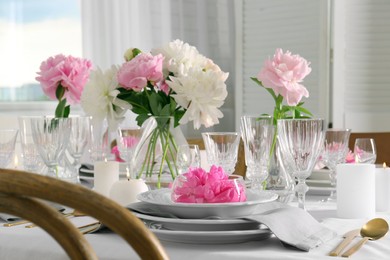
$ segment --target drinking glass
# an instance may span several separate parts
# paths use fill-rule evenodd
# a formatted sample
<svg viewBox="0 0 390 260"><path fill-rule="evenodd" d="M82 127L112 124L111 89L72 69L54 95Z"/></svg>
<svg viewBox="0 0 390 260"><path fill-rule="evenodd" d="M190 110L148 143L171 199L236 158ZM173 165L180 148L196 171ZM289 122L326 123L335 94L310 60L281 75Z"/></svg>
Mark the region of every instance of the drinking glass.
<svg viewBox="0 0 390 260"><path fill-rule="evenodd" d="M16 129L0 129L0 168L5 168L8 166L12 159L15 151L15 145L18 132L18 130Z"/></svg>
<svg viewBox="0 0 390 260"><path fill-rule="evenodd" d="M57 118L46 116L41 117L32 117L31 122L33 137L34 142L42 159L48 168L47 175L48 176L59 178L58 171L58 167L60 159L61 160L68 143L70 132L70 120L67 118Z"/></svg>
<svg viewBox="0 0 390 260"><path fill-rule="evenodd" d="M18 117L19 129L20 136L21 142L21 155L22 159L23 167L26 171L37 173L42 173L44 164L36 146L33 139L33 135L32 131L31 122L32 116L22 116Z"/></svg>
<svg viewBox="0 0 390 260"><path fill-rule="evenodd" d="M68 145L66 149L66 155L65 157L67 166L70 167L70 171L67 175L62 177L67 179L78 184L79 180L79 169L81 165L81 158L84 153L89 140L90 126L90 117L86 116L76 116L69 118L70 124L70 131Z"/></svg>
<svg viewBox="0 0 390 260"><path fill-rule="evenodd" d="M305 209L305 195L308 190L308 186L306 184L306 178L310 176L313 169L322 149L324 138L324 123L323 119L281 119L277 121L279 145L285 162L289 166L285 168L292 170L291 174L298 182L295 188L298 198L298 204L300 208Z"/></svg>
<svg viewBox="0 0 390 260"><path fill-rule="evenodd" d="M200 167L200 153L198 145L191 145L185 144L183 145L179 145L178 148L176 156L176 165L178 168L179 174L183 174L184 173L190 168L196 168Z"/></svg>
<svg viewBox="0 0 390 260"><path fill-rule="evenodd" d="M234 171L237 160L238 151L240 136L237 132L207 132L202 134L202 136L205 144L205 148L209 164L212 165L221 166L227 174L231 175Z"/></svg>
<svg viewBox="0 0 390 260"><path fill-rule="evenodd" d="M136 179L134 168L133 170L134 164L134 158L135 150L141 138L143 133L142 128L138 127L119 127L118 129L116 141L118 150L120 154L120 158L126 162L126 169L128 178Z"/></svg>
<svg viewBox="0 0 390 260"><path fill-rule="evenodd" d="M91 117L89 132L89 139L88 152L90 156L91 163L98 161L110 160L111 151L110 146L110 140L108 132L108 125L107 120L99 121Z"/></svg>
<svg viewBox="0 0 390 260"><path fill-rule="evenodd" d="M269 168L271 149L273 143L274 131L273 119L269 116L241 116L241 130L245 153L245 159L247 167L246 178L250 180L252 189L263 189L262 183L267 179L269 172Z"/></svg>
<svg viewBox="0 0 390 260"><path fill-rule="evenodd" d="M355 141L354 147L355 161L357 163L367 163L371 164L375 163L376 159L376 147L374 139L370 138L357 138Z"/></svg>
<svg viewBox="0 0 390 260"><path fill-rule="evenodd" d="M321 157L321 160L324 165L328 167L329 171L329 175L331 183L331 186L335 189L332 189L330 196L325 201L332 201L336 200L336 168L337 164L345 162L346 156L348 152L348 148L349 138L351 133L351 129L328 129L325 134L323 150Z"/></svg>

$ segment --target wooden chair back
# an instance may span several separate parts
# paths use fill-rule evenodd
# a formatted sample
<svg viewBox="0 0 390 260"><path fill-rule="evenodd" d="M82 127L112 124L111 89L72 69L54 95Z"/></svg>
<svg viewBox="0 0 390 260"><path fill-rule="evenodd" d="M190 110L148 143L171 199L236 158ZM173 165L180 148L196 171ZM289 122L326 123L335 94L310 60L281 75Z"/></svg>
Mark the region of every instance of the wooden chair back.
<svg viewBox="0 0 390 260"><path fill-rule="evenodd" d="M0 211L19 216L33 222L47 231L64 249L71 259L98 259L93 250L85 238L73 224L60 213L45 203L42 203L39 199L50 201L73 208L95 218L105 225L113 231L123 237L127 242L138 254L143 259L168 259L167 254L154 234L146 228L144 224L128 210L110 199L84 187L56 179L22 171L7 169L0 169Z"/></svg>
<svg viewBox="0 0 390 260"><path fill-rule="evenodd" d="M375 133L377 132L367 133L356 133L352 132L350 136L349 143L349 148L353 151L355 140L358 138L373 138L375 142L377 150L377 156L376 163L379 164L383 164L385 161L387 165L390 165L390 132L381 132Z"/></svg>

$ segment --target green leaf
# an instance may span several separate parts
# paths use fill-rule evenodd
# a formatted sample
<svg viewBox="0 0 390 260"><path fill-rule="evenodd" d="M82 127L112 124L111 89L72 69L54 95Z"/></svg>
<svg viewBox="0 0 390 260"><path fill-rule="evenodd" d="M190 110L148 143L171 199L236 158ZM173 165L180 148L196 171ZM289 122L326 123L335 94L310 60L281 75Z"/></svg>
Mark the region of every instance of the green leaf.
<svg viewBox="0 0 390 260"><path fill-rule="evenodd" d="M295 108L297 109L295 110L297 110L301 113L309 116L309 118L313 116L313 115L310 111L305 108L299 106Z"/></svg>
<svg viewBox="0 0 390 260"><path fill-rule="evenodd" d="M170 110L170 104L166 104L161 110L160 112L160 116L169 116L171 115Z"/></svg>
<svg viewBox="0 0 390 260"><path fill-rule="evenodd" d="M179 124L180 119L182 118L185 112L184 110L176 110L175 114L174 115L174 125L176 128Z"/></svg>
<svg viewBox="0 0 390 260"><path fill-rule="evenodd" d="M141 127L143 124L149 117L147 114L140 114L136 117L137 125Z"/></svg>
<svg viewBox="0 0 390 260"><path fill-rule="evenodd" d="M151 113L154 115L160 115L161 106L159 102L158 101L158 96L155 92L151 92L148 97L149 103L151 109Z"/></svg>

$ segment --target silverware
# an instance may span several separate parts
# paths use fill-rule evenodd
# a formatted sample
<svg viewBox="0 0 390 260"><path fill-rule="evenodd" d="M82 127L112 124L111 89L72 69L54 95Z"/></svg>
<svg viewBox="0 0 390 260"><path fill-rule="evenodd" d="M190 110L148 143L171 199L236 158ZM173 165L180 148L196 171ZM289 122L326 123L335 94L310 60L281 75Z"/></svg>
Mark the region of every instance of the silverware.
<svg viewBox="0 0 390 260"><path fill-rule="evenodd" d="M343 235L344 239L342 242L340 242L338 246L329 253L329 256L338 256L345 247L357 236L359 236L360 232L360 229L356 229L348 232Z"/></svg>
<svg viewBox="0 0 390 260"><path fill-rule="evenodd" d="M84 213L77 211L79 210L74 210L73 212L67 213L62 213L64 217L70 217L85 216L85 214ZM29 224L31 225L26 225L25 228L32 228L38 226L35 224Z"/></svg>
<svg viewBox="0 0 390 260"><path fill-rule="evenodd" d="M17 221L9 223L6 223L2 225L5 227L10 227L19 225L29 223L31 222L27 220L20 220L22 221Z"/></svg>
<svg viewBox="0 0 390 260"><path fill-rule="evenodd" d="M350 256L358 250L369 240L376 240L382 238L388 232L389 228L388 224L384 219L380 218L376 218L369 221L361 228L360 233L360 234L363 238L357 243L348 250L341 255L344 257L348 257Z"/></svg>
<svg viewBox="0 0 390 260"><path fill-rule="evenodd" d="M84 234L90 233L99 229L102 225L100 222L95 222L85 225L77 227L83 235Z"/></svg>

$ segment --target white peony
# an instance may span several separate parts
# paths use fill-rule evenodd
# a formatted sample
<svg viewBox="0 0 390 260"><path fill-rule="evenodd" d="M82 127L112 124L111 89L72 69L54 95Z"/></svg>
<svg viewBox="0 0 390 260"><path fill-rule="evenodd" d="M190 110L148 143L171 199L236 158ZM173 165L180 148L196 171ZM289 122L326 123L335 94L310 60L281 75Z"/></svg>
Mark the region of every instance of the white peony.
<svg viewBox="0 0 390 260"><path fill-rule="evenodd" d="M190 121L193 121L195 129L199 129L201 125L209 127L220 122L217 118L222 118L223 114L219 109L224 103L227 93L225 81L228 77L228 73L225 73L218 68L213 67L213 69L203 70L194 68L190 68L185 76L174 77L170 77L170 81L166 81L168 85L172 88L175 94L171 94L180 107L187 109L180 121L180 124L185 124Z"/></svg>
<svg viewBox="0 0 390 260"><path fill-rule="evenodd" d="M154 55L161 54L165 57L163 66L164 70L164 75L167 76L171 72L174 76L178 77L187 75L190 68L200 68L202 69L206 67L208 63L208 59L199 53L195 47L188 44L180 40L176 40L169 43L165 46L159 49L154 49L150 52Z"/></svg>
<svg viewBox="0 0 390 260"><path fill-rule="evenodd" d="M99 68L98 68L90 73L90 78L83 91L81 98L81 105L86 114L92 116L95 122L100 122L107 118L109 126L114 130L117 126L124 118L124 112L132 107L126 102L117 98L119 92L118 88L117 76L118 66L113 66L104 72Z"/></svg>

